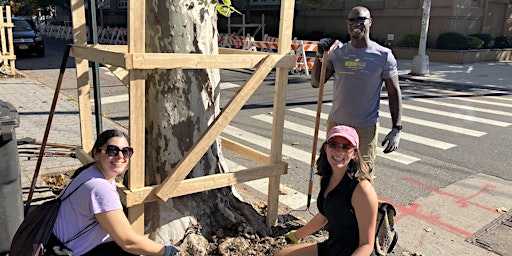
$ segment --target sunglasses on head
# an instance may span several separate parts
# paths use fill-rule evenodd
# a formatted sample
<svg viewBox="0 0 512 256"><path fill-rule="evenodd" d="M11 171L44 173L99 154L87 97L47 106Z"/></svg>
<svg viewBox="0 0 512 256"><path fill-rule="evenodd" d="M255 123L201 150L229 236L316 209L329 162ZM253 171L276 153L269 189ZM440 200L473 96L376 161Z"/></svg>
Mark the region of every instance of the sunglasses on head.
<svg viewBox="0 0 512 256"><path fill-rule="evenodd" d="M111 156L111 157L120 155L119 154L119 152L122 152L123 157L126 158L130 158L133 154L134 152L132 147L125 147L121 149L118 147L114 145L108 145L105 147L100 148L103 149L104 149L107 156Z"/></svg>
<svg viewBox="0 0 512 256"><path fill-rule="evenodd" d="M342 144L335 141L328 141L327 144L329 147L337 151L341 149L343 152L347 152L355 147L351 146L353 145L347 144Z"/></svg>
<svg viewBox="0 0 512 256"><path fill-rule="evenodd" d="M350 18L345 21L350 25L356 24L360 24L364 23L367 19L371 19L367 17L358 17L354 18Z"/></svg>

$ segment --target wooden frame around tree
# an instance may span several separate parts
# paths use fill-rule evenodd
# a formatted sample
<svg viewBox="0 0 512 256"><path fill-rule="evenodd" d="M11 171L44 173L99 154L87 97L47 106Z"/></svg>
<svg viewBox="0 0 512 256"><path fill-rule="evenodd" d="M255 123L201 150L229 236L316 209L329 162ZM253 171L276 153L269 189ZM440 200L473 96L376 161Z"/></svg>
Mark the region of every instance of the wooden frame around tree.
<svg viewBox="0 0 512 256"><path fill-rule="evenodd" d="M71 0L73 27L73 43L70 54L75 58L82 147L77 150L77 157L83 164L92 161L89 155L94 142L90 95L90 86L88 60L104 64L112 70L119 70L126 75L120 79L129 87L129 132L132 146L137 153L130 160L128 180L127 186L117 184L122 203L128 208L128 217L135 231L142 234L144 229L144 203L159 200L167 200L173 197L232 185L243 182L269 177L268 198L268 209L266 219L267 226L273 226L277 218L279 194L280 175L287 173L287 163L282 162L282 153L284 118L286 103L286 94L289 69L295 66L295 56L290 54L290 44L292 36L294 5L295 0L281 0L279 48L278 53L258 52L219 48L219 54L211 55L160 53L145 53L145 1L128 1L128 45L87 45L86 24L84 0ZM250 68L255 70L253 74L200 138L160 185L152 186L144 186L145 154L145 70L156 68L160 69L187 68L193 69L202 68ZM223 148L233 150L263 166L230 173L223 173L184 180L186 176L264 80L275 67L276 75L271 147L269 156L232 141L222 138Z"/></svg>

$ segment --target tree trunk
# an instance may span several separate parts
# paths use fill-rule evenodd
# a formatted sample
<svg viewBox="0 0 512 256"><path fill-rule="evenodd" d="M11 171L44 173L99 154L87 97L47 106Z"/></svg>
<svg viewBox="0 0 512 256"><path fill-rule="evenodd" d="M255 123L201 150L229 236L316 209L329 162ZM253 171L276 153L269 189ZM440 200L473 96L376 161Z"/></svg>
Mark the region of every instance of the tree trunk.
<svg viewBox="0 0 512 256"><path fill-rule="evenodd" d="M174 69L170 70L154 70L148 74L146 92L146 185L160 184L172 169L204 132L220 112L219 102L220 92L220 74L218 69ZM145 205L145 213L146 233L158 241L176 243L185 239L187 233L201 234L208 239L220 233L233 230L247 234L267 235L269 231L264 222L264 217L258 214L252 206L238 199L235 191L229 187L170 199L166 202L159 201ZM175 53L218 54L217 35L217 15L214 2L207 1L159 0L146 0L146 52L159 53ZM222 157L221 147L218 140L210 148L187 177L198 177L223 172L227 170ZM206 255L199 245L194 251L195 255Z"/></svg>

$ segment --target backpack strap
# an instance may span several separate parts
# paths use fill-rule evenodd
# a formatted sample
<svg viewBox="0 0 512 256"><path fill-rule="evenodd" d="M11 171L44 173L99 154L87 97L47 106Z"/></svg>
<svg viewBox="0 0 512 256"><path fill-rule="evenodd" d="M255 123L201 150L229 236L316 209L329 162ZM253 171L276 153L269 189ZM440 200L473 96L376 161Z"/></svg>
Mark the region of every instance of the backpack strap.
<svg viewBox="0 0 512 256"><path fill-rule="evenodd" d="M65 245L74 240L78 238L86 233L91 230L94 226L98 224L99 223L95 220L88 225L82 230L80 231L65 242L62 243Z"/></svg>
<svg viewBox="0 0 512 256"><path fill-rule="evenodd" d="M98 224L99 223L95 220L88 225L82 230L80 231L65 242L62 243L65 245L74 240L78 238L86 233L91 230L94 226ZM72 190L71 192L61 199L61 197L58 197L58 201L59 200L62 202L68 198L75 192L83 185L88 181L85 181ZM71 180L71 181L63 192L62 195L69 188L74 179Z"/></svg>

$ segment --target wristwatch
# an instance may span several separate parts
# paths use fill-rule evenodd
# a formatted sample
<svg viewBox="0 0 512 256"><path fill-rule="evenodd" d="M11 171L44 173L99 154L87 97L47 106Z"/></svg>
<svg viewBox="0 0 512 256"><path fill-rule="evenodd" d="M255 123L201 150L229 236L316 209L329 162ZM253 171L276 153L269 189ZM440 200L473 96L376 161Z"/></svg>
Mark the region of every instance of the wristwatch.
<svg viewBox="0 0 512 256"><path fill-rule="evenodd" d="M403 128L403 126L401 125L394 125L393 128L395 128L399 130L400 132Z"/></svg>

